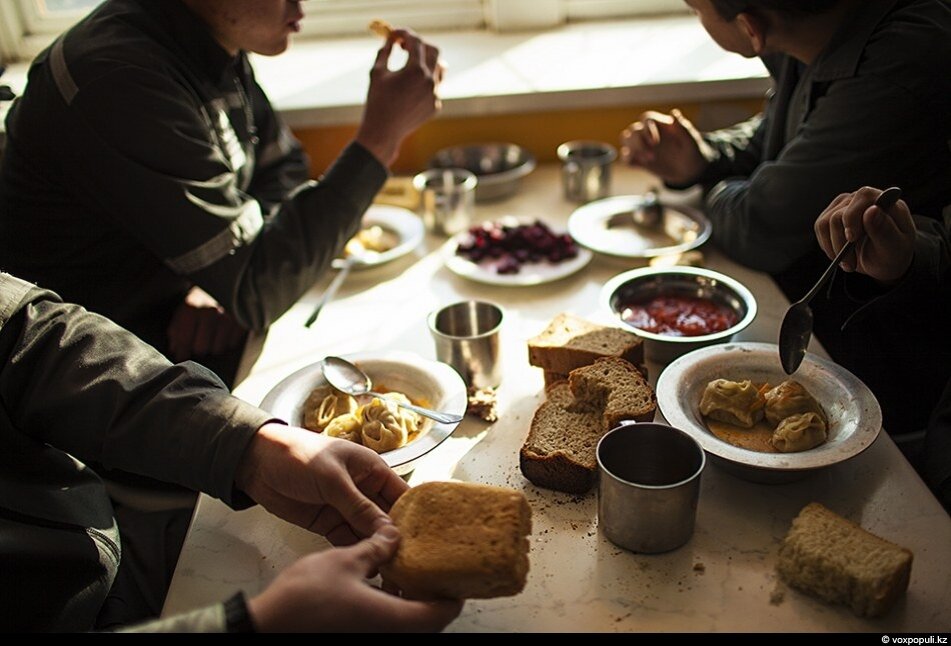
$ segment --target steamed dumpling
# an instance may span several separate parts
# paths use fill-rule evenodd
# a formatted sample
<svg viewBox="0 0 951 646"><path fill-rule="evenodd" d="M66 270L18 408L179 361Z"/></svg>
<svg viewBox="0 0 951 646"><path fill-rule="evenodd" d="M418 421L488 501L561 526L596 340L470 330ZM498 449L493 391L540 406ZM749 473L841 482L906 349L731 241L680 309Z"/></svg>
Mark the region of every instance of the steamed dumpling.
<svg viewBox="0 0 951 646"><path fill-rule="evenodd" d="M363 444L378 453L389 451L406 445L408 437L406 428L399 414L395 412L397 408L396 404L379 398L374 398L371 402L360 409L360 415L363 421L361 435Z"/></svg>
<svg viewBox="0 0 951 646"><path fill-rule="evenodd" d="M798 382L788 379L765 393L765 417L774 426L779 425L781 421L790 416L810 412L817 414L825 424L825 415L815 398Z"/></svg>
<svg viewBox="0 0 951 646"><path fill-rule="evenodd" d="M781 421L772 435L771 442L776 450L786 453L804 451L815 447L825 442L827 437L826 424L823 418L815 412L807 412L787 417Z"/></svg>
<svg viewBox="0 0 951 646"><path fill-rule="evenodd" d="M315 388L308 396L303 405L303 413L302 426L315 432L323 432L333 419L342 415L351 414L357 410L357 404L354 398L338 391L331 386L326 385Z"/></svg>
<svg viewBox="0 0 951 646"><path fill-rule="evenodd" d="M419 431L422 422L422 418L419 414L407 409L397 406L393 407L394 413L398 418L405 429L408 437L413 435ZM404 394L399 392L390 392L384 394L384 398L395 403L412 404L411 400Z"/></svg>
<svg viewBox="0 0 951 646"><path fill-rule="evenodd" d="M705 389L700 404L700 412L706 417L751 429L763 417L764 413L765 400L761 392L748 380L737 382L724 379L717 379L710 382Z"/></svg>
<svg viewBox="0 0 951 646"><path fill-rule="evenodd" d="M334 418L325 428L325 432L328 436L346 440L357 443L362 443L362 421L355 413L347 413Z"/></svg>

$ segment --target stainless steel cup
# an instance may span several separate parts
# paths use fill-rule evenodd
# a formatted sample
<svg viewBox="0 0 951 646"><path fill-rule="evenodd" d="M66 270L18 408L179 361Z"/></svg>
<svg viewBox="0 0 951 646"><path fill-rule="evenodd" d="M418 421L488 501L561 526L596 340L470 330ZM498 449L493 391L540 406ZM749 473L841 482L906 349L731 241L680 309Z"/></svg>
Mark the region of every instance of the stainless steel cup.
<svg viewBox="0 0 951 646"><path fill-rule="evenodd" d="M561 144L557 149L557 154L562 163L562 182L566 199L582 203L605 197L610 194L611 174L611 165L617 157L617 150L609 144L593 141L571 141Z"/></svg>
<svg viewBox="0 0 951 646"><path fill-rule="evenodd" d="M416 175L413 179L414 188L420 193L423 224L428 231L441 235L451 236L467 228L471 223L475 200L475 191L478 181L476 175L470 171L460 168L429 169Z"/></svg>
<svg viewBox="0 0 951 646"><path fill-rule="evenodd" d="M478 301L462 301L430 313L428 324L435 341L437 359L450 365L461 375L467 386L481 388L498 386L501 381L501 366L499 360L499 332L503 318L503 309L491 303Z"/></svg>
<svg viewBox="0 0 951 646"><path fill-rule="evenodd" d="M598 507L599 524L609 540L621 547L640 553L659 553L676 549L688 541L693 532L699 495L700 477L705 464L705 454L699 444L685 432L660 423L642 423L624 422L601 438L596 449L600 475Z"/></svg>

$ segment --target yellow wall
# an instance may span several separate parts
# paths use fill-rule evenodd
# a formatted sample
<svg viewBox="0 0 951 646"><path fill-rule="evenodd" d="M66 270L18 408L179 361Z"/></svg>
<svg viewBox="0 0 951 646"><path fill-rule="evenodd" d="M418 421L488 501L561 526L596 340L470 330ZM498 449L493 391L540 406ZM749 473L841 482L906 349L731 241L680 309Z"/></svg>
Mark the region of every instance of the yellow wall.
<svg viewBox="0 0 951 646"><path fill-rule="evenodd" d="M555 148L562 142L574 139L592 139L616 144L621 130L645 110L652 109L668 112L678 106L689 119L702 123L705 113L738 114L737 120L761 110L762 102L757 100L713 101L701 104L634 106L617 108L585 109L489 116L478 116L437 119L426 124L405 141L392 170L397 174L412 174L426 167L429 158L441 147L464 143L496 141L513 142L526 147L534 153L539 162L555 161ZM356 125L300 129L295 131L311 158L313 174L318 175L326 170L342 149L355 134Z"/></svg>

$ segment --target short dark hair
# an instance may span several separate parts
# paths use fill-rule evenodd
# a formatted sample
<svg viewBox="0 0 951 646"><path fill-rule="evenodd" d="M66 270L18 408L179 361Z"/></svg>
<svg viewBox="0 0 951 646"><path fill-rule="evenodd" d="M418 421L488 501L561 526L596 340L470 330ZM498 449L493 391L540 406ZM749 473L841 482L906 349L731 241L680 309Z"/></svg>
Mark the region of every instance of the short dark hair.
<svg viewBox="0 0 951 646"><path fill-rule="evenodd" d="M720 16L726 20L732 20L739 14L745 12L754 12L762 10L783 14L792 18L824 13L839 4L841 0L711 0L711 3Z"/></svg>

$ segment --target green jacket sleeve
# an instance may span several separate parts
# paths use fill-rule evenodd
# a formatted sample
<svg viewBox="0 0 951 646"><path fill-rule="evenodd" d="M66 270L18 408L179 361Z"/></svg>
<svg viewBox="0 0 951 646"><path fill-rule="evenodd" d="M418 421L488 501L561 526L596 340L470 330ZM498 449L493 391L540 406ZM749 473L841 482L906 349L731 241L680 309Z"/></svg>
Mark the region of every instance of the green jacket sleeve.
<svg viewBox="0 0 951 646"><path fill-rule="evenodd" d="M7 274L0 274L0 406L8 423L27 436L60 449L85 462L95 462L206 492L235 505L234 474L250 439L261 425L270 419L266 413L230 395L214 374L193 362L174 365L129 332L79 306L61 303L54 294L34 288Z"/></svg>

